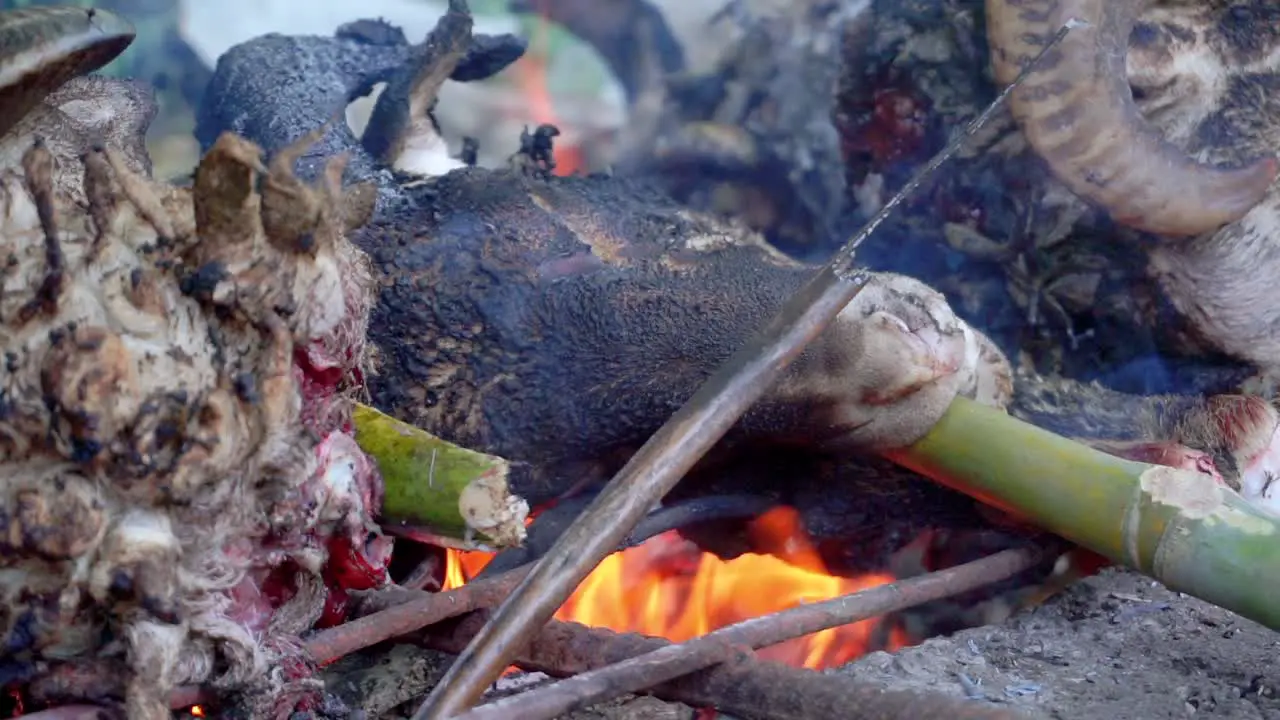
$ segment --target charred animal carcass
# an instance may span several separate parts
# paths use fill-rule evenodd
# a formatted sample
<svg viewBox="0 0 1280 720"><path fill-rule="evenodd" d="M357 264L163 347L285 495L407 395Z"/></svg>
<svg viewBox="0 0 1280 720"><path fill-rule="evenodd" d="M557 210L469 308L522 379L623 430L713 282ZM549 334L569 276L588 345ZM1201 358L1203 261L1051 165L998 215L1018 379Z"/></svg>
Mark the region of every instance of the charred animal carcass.
<svg viewBox="0 0 1280 720"><path fill-rule="evenodd" d="M438 178L402 178L382 184L378 209L352 237L371 256L379 287L369 333L377 355L370 384L374 402L385 410L460 443L503 455L517 464L512 488L535 504L604 477L640 444L810 276L810 270L770 249L755 233L692 213L642 183L615 178L549 178L518 163L505 170L460 169ZM958 319L937 293L902 276L879 274L732 432L726 450L775 443L846 452L910 443L960 393L1002 405L1009 391L1008 364L982 335ZM290 117L290 106L225 86L224 103L242 108L236 119L247 127L300 129L318 126L336 108ZM350 92L341 78L318 78L336 88L329 99L342 103ZM237 53L236 63L260 62L250 44ZM1168 461L1195 464L1202 457L1189 453Z"/></svg>
<svg viewBox="0 0 1280 720"><path fill-rule="evenodd" d="M341 26L332 37L263 35L231 48L219 58L197 118L196 136L205 150L228 130L251 139L272 154L323 125L317 141L297 160L299 177L319 177L329 157L341 152L349 158L343 179L349 184L373 181L379 207L397 203L401 196L395 189L397 172L418 173L444 146L432 113L439 89L446 80L465 82L485 79L504 69L524 52L525 41L511 35L490 36L472 33L473 22L465 1L450 0L448 11L426 39L411 43L399 28L380 20L360 20ZM383 86L366 128L358 138L342 117L348 103L371 93L378 84Z"/></svg>
<svg viewBox="0 0 1280 720"><path fill-rule="evenodd" d="M459 169L437 178L381 178L380 202L372 220L351 236L373 259L380 286L369 334L377 356L369 387L379 408L455 441L514 461L513 489L534 504L603 478L637 447L807 279L812 271L769 248L756 233L690 212L645 183L605 177L553 178L525 162L505 170ZM886 275L876 278L761 406L742 421L739 438L845 449L909 442L923 432L958 391L999 403L1008 392L1006 360L980 334L958 319L937 293L906 277ZM251 68L274 67L274 72L296 73L278 53L279 38L252 40L221 59L214 83L223 93L202 119L206 133L215 133L231 114L236 128L272 129L262 140L268 146L281 144L280 128L299 133L323 123L359 87L361 72L386 72L380 48L370 48L368 66L356 62L359 47L339 36L329 41L310 37L311 58L344 57L350 63L315 62L315 72L339 66L344 74L320 75L314 82L330 89L327 107L298 107L290 97L266 98L254 94L255 83L234 83ZM410 63L391 72L412 93L382 96L380 102L430 107L438 81L454 54L435 63ZM455 1L427 43L466 48L455 35L470 32ZM390 108L374 113L360 152L389 130L379 119L404 116Z"/></svg>
<svg viewBox="0 0 1280 720"><path fill-rule="evenodd" d="M433 179L413 189L417 204L405 213L378 216L352 236L369 254L382 282L369 333L379 357L369 385L378 405L410 422L525 465L530 473L512 487L535 504L613 471L810 278L813 271L772 250L754 233L686 212L668 198L639 183L603 178L532 178L520 172L466 169ZM739 442L778 442L840 451L908 444L925 432L958 391L1000 405L1008 392L1008 364L986 338L955 317L939 294L904 276L877 275L828 330L794 363L775 389L744 417L730 437Z"/></svg>

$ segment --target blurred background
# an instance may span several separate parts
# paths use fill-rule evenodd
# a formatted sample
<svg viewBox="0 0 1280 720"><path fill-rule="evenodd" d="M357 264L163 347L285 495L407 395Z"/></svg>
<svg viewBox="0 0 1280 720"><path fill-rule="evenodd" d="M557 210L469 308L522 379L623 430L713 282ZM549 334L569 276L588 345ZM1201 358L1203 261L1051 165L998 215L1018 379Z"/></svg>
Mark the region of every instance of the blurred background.
<svg viewBox="0 0 1280 720"><path fill-rule="evenodd" d="M444 0L127 0L0 0L0 9L45 5L76 5L109 9L131 20L139 32L133 46L103 72L148 81L155 86L161 109L148 138L157 178L167 179L188 174L198 159L198 146L194 138L195 113L218 57L233 45L265 33L330 35L341 24L363 18L382 18L401 27L411 42L422 41L445 10ZM564 134L558 139L561 173L573 172L573 148L622 124L625 96L594 49L536 14L509 12L507 0L470 0L478 33L514 33L529 39L530 49L523 59L490 80L474 83L446 83L436 113L451 153L457 155L463 134L479 139L481 165L496 165L517 149L521 127L544 122L556 123ZM697 33L726 0L659 0L653 3L661 8L676 34ZM354 128L362 127L373 97L354 102L347 115Z"/></svg>

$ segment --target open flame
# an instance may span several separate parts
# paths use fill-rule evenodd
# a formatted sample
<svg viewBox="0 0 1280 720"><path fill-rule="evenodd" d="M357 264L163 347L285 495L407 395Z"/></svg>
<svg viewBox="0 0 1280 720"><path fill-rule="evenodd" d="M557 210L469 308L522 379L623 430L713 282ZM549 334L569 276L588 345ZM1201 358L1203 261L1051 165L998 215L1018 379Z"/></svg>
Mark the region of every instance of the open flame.
<svg viewBox="0 0 1280 720"><path fill-rule="evenodd" d="M624 632L635 632L681 642L725 626L808 602L821 601L894 581L892 575L876 573L848 579L830 574L803 529L797 511L780 506L751 523L749 532L754 546L767 552L746 554L727 561L705 552L673 531L655 537L641 545L607 557L556 613L555 619ZM873 649L895 650L906 644L897 628L878 641L879 619L870 619L796 639L758 652L761 658L816 669L841 665ZM489 553L449 551L444 589L456 588L478 573L491 558Z"/></svg>

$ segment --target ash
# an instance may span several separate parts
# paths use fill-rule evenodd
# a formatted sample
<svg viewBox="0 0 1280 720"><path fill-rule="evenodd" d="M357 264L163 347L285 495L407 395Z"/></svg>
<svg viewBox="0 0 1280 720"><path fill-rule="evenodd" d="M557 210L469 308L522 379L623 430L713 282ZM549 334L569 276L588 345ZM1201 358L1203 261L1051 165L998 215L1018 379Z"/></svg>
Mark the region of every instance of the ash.
<svg viewBox="0 0 1280 720"><path fill-rule="evenodd" d="M1273 662L1279 640L1269 629L1203 601L1170 590L1147 577L1127 571L1111 570L1083 581L1033 611L1019 614L1003 624L969 629L891 654L877 651L837 670L896 689L929 690L1027 709L1063 720L1102 718L1156 720L1191 717L1280 718L1280 702L1275 691L1280 675Z"/></svg>

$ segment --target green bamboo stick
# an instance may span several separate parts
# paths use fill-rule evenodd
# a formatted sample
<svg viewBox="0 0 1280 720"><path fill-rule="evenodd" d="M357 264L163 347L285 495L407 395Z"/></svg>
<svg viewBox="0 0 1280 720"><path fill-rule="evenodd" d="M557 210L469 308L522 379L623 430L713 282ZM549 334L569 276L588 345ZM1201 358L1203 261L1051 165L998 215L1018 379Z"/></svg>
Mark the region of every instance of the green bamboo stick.
<svg viewBox="0 0 1280 720"><path fill-rule="evenodd" d="M931 432L913 446L886 454L891 460L955 489L1010 512L1060 536L1161 581L1171 589L1193 595L1280 631L1280 526L1277 519L1258 510L1205 474L1121 459L1018 420L1002 412L964 398L957 398Z"/></svg>
<svg viewBox="0 0 1280 720"><path fill-rule="evenodd" d="M525 522L529 509L526 501L510 492L507 481L508 463L502 458L462 448L365 405L357 404L354 413L357 444L376 461L385 486L381 523L389 529L410 529L419 534L426 534L439 544L467 549L475 548L477 539L494 549L521 545L525 537Z"/></svg>

